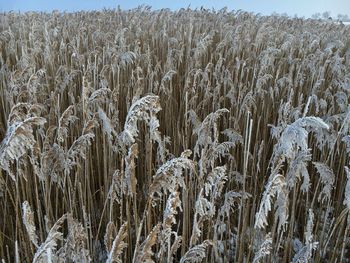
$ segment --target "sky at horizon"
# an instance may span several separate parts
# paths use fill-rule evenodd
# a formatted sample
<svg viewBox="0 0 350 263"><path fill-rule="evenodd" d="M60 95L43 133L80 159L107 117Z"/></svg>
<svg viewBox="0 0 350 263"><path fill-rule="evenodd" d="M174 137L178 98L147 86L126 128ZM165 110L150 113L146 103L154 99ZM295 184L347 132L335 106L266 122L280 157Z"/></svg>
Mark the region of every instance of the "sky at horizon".
<svg viewBox="0 0 350 263"><path fill-rule="evenodd" d="M194 8L198 8L202 6L209 8L220 9L227 6L231 10L241 9L246 11L268 15L274 12L281 14L285 13L291 16L297 15L299 17L309 17L313 14L318 13L322 13L326 11L330 11L333 18L340 14L347 14L350 18L350 0L298 0L291 1L271 0L225 0L217 1L199 0L187 1L183 0L171 1L165 1L157 0L149 1L145 0L141 1L135 0L120 1L114 0L62 0L58 1L42 0L0 0L0 11L18 11L22 12L31 11L45 11L50 12L54 10L65 11L69 12L83 10L100 10L104 8L113 9L119 5L123 9L132 9L144 4L152 7L153 9L168 8L175 10L189 7Z"/></svg>

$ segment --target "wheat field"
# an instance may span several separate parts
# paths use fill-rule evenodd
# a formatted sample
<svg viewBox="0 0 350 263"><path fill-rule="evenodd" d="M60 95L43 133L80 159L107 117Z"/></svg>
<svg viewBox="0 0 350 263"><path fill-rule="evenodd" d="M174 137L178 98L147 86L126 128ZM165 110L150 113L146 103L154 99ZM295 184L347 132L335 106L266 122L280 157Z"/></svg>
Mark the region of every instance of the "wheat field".
<svg viewBox="0 0 350 263"><path fill-rule="evenodd" d="M317 20L261 15L239 11L196 9L156 10L143 6L132 10L110 10L68 13L9 12L0 14L0 257L1 263L20 262L266 262L350 262L350 104L350 26Z"/></svg>

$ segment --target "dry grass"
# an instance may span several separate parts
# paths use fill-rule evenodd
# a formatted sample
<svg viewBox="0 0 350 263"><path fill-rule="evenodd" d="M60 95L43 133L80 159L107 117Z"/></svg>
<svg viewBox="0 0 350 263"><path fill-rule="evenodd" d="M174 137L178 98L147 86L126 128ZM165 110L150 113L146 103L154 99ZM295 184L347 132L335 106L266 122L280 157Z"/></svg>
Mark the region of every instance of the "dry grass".
<svg viewBox="0 0 350 263"><path fill-rule="evenodd" d="M145 6L131 11L105 10L101 12L0 14L0 235L0 258L5 262L305 262L350 262L349 232L350 228L349 158L350 148L350 27L322 21L273 16L265 17L243 12L237 12L182 9L176 13L168 10L152 11Z"/></svg>

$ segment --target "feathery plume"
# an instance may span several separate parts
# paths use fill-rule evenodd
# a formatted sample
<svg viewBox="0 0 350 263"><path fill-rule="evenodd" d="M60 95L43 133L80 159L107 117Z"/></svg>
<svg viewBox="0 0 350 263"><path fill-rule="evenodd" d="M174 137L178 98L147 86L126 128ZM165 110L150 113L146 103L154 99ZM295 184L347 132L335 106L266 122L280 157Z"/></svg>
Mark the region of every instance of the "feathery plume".
<svg viewBox="0 0 350 263"><path fill-rule="evenodd" d="M0 167L9 173L9 174L14 181L16 181L15 175L10 171L10 165L14 160L18 161L29 149L33 149L33 147L36 142L33 133L33 126L36 125L41 126L45 124L46 120L40 117L30 117L21 122L16 122L9 126L4 139L3 140L0 145Z"/></svg>
<svg viewBox="0 0 350 263"><path fill-rule="evenodd" d="M38 247L38 237L36 233L36 228L34 220L34 215L28 201L24 201L22 205L23 217L23 222L25 226L30 239L33 244L37 247Z"/></svg>
<svg viewBox="0 0 350 263"><path fill-rule="evenodd" d="M270 255L272 247L272 242L271 233L268 233L265 237L265 238L261 244L259 249L257 253L255 255L253 261L253 263L257 263L259 262L265 257L269 255Z"/></svg>
<svg viewBox="0 0 350 263"><path fill-rule="evenodd" d="M117 235L114 240L110 249L109 250L107 246L108 254L108 258L106 262L107 263L114 263L112 262L122 263L121 254L122 256L123 251L127 246L128 244L124 241L128 235L127 222L125 222L120 228Z"/></svg>
<svg viewBox="0 0 350 263"><path fill-rule="evenodd" d="M187 263L185 262L194 263L200 263L206 256L208 247L212 245L212 241L208 240L206 240L202 243L193 247L188 250L180 260L180 263Z"/></svg>
<svg viewBox="0 0 350 263"><path fill-rule="evenodd" d="M160 231L161 225L159 222L152 230L145 240L140 246L136 252L136 258L135 262L153 263L155 262L152 257L153 257L154 253L151 248L157 243L157 238Z"/></svg>

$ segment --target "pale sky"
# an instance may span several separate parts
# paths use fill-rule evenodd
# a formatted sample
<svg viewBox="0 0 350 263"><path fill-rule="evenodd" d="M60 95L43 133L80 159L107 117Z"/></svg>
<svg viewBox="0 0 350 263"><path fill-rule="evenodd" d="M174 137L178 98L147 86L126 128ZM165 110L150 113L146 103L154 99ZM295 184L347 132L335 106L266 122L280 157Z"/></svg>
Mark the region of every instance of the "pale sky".
<svg viewBox="0 0 350 263"><path fill-rule="evenodd" d="M185 8L190 5L192 8L201 7L220 9L226 6L231 10L235 10L240 9L268 15L273 12L282 13L286 13L291 16L295 15L309 17L313 14L318 12L322 13L326 11L331 11L331 16L335 17L339 14L346 14L350 17L350 0L219 0L215 1L199 0L190 1L180 0L166 1L156 0L152 1L124 0L120 1L116 0L58 0L54 1L50 0L0 0L0 11L49 11L56 10L65 11L90 10L99 10L105 8L116 8L119 4L122 9L131 9L143 4L150 5L153 9L168 8L175 10L183 7Z"/></svg>

